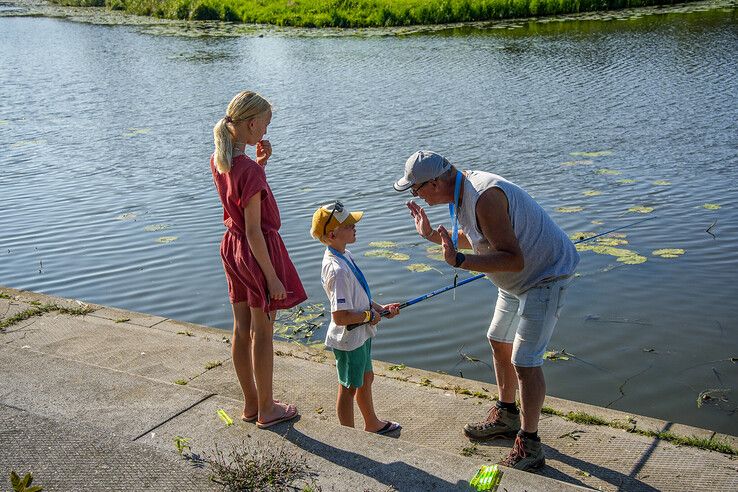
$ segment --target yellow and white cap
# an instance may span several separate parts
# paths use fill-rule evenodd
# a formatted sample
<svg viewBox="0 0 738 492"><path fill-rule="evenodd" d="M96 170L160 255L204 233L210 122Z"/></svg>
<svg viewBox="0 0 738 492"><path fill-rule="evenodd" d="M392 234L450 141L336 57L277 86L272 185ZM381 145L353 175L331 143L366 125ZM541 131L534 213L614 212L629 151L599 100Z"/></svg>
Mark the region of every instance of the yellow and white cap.
<svg viewBox="0 0 738 492"><path fill-rule="evenodd" d="M351 212L339 201L334 202L320 207L313 214L310 233L314 238L319 240L324 236L338 227L355 224L362 218L364 212L360 211Z"/></svg>

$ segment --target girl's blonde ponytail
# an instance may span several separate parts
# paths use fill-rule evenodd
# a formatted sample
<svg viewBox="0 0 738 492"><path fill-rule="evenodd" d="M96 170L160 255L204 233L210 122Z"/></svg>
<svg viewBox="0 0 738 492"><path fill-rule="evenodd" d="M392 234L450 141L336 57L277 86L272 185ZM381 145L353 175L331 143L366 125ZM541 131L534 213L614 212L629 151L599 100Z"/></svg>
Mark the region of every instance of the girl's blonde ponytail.
<svg viewBox="0 0 738 492"><path fill-rule="evenodd" d="M230 102L226 111L226 116L220 119L215 125L213 131L215 148L214 155L214 163L218 172L222 174L230 171L232 164L233 145L234 135L229 125L234 125L239 122L251 119L271 109L270 103L264 98L255 92L249 91L243 91L236 95Z"/></svg>

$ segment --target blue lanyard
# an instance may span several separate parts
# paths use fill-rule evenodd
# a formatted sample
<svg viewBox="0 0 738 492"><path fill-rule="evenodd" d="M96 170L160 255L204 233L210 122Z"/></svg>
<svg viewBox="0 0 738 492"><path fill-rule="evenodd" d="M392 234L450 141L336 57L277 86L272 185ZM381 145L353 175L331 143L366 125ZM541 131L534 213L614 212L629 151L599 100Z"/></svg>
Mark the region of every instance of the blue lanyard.
<svg viewBox="0 0 738 492"><path fill-rule="evenodd" d="M449 209L452 226L452 241L455 248L458 249L458 207L460 195L460 191L461 183L463 179L463 175L461 171L457 171L454 193L454 203L449 205Z"/></svg>
<svg viewBox="0 0 738 492"><path fill-rule="evenodd" d="M357 265L353 261L352 259L349 259L341 253L328 245L328 249L331 253L340 258L348 265L366 293L369 299L370 309L372 304L372 299L370 289L368 284L363 274Z"/></svg>

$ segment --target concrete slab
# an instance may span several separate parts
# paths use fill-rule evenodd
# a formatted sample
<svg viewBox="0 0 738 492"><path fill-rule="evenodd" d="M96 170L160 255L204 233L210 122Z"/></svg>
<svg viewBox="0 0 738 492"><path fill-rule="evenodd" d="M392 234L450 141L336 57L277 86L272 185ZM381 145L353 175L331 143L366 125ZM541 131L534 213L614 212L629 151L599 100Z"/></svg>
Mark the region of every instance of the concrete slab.
<svg viewBox="0 0 738 492"><path fill-rule="evenodd" d="M0 404L16 407L51 419L72 422L81 426L105 430L111 435L131 440L158 424L208 396L201 391L173 384L164 384L123 372L51 356L28 349L0 346L0 373L4 374L0 381Z"/></svg>
<svg viewBox="0 0 738 492"><path fill-rule="evenodd" d="M128 440L147 434L136 441L173 454L172 435L190 435L202 447L244 439L243 432L273 445L286 444L327 474L319 483L339 491L347 483L386 490L387 484L396 483L408 490L451 489L462 486L480 464L501 460L513 444L509 441L471 443L460 433L464 423L484 418L492 401L489 396L497 393L494 385L412 368L402 368L376 361L375 366L374 401L379 416L402 422L403 430L393 440L338 426L334 408L337 384L331 352L275 341L275 397L298 404L302 417L294 426L280 425L276 433L260 431L242 422L222 432L214 410L223 405L233 417L240 415L241 393L230 360L230 345L222 342L230 333L171 320L133 322L148 316L119 310L109 312L99 307L91 316L73 316L49 313L15 326L0 336L0 371L8 376L0 380L0 404L14 405L44 418ZM540 427L548 466L537 476L525 474L511 482L508 491L522 484L530 490L553 490L547 481L545 486L525 480L559 480L575 486L586 486L606 490L738 490L738 465L734 456L671 444L611 427L579 424L554 415L544 415ZM560 412L583 412L645 429L724 440L736 445L736 437L714 435L710 431L549 397L545 403ZM32 302L75 302L41 295L16 292L0 308L20 309ZM170 384L175 379L189 379L187 386ZM290 428L285 441L279 433ZM206 370L207 363L223 363ZM357 410L357 426L363 425Z"/></svg>
<svg viewBox="0 0 738 492"><path fill-rule="evenodd" d="M42 486L46 492L89 491L180 491L213 490L206 471L191 467L170 453L162 451L154 447L128 441L105 431L99 432L70 421L57 421L0 404L0 467L3 472L3 485L9 484L6 480L10 471L14 470L22 476L29 472L33 472L34 484Z"/></svg>

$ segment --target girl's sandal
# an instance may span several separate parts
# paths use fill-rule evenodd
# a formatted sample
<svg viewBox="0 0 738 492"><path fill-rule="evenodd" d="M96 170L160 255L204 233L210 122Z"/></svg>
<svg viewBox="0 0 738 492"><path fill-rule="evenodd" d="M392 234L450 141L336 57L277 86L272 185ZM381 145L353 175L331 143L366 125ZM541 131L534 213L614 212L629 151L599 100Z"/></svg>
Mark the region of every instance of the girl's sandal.
<svg viewBox="0 0 738 492"><path fill-rule="evenodd" d="M247 416L242 414L241 419L242 421L250 423L256 421L258 417L258 409L257 412L252 415ZM278 403L281 401L274 399L274 403Z"/></svg>
<svg viewBox="0 0 738 492"><path fill-rule="evenodd" d="M266 422L260 422L257 420L256 424L259 429L265 429L270 427L278 423L287 421L292 419L298 416L297 408L293 404L288 404L288 405L281 417L276 418Z"/></svg>

